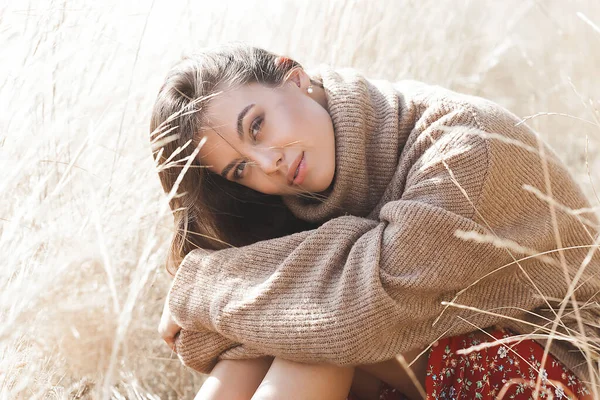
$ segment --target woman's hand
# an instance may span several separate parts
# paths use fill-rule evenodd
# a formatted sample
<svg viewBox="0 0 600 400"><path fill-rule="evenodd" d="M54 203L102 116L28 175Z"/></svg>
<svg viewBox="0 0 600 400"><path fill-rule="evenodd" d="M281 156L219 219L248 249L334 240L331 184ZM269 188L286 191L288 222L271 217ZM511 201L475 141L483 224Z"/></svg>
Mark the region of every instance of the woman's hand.
<svg viewBox="0 0 600 400"><path fill-rule="evenodd" d="M158 329L159 334L172 350L176 352L175 341L180 332L181 328L173 319L170 311L168 305L168 296L166 299Z"/></svg>

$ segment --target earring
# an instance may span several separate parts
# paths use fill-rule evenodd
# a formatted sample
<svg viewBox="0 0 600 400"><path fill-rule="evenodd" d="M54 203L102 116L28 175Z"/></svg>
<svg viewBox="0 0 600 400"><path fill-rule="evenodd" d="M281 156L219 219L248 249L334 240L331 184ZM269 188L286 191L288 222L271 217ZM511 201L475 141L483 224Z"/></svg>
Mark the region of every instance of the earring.
<svg viewBox="0 0 600 400"><path fill-rule="evenodd" d="M313 89L312 85L309 85L308 89L307 87L307 91L310 95L311 94L313 93Z"/></svg>

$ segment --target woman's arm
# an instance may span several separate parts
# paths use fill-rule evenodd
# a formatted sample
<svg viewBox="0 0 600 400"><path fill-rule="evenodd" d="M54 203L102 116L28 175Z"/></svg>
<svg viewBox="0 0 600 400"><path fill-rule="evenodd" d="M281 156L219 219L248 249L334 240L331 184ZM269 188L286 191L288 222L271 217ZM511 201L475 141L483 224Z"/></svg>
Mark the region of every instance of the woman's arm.
<svg viewBox="0 0 600 400"><path fill-rule="evenodd" d="M444 334L460 334L474 330L472 324L459 320L459 316L478 326L484 327L502 322L502 317L454 308L444 309L440 301L450 301L458 291L495 269L511 261L505 251L491 244L465 241L454 235L455 231L474 231L485 236L487 230L472 220L424 202L402 200L386 204L382 210L380 222L348 216L331 220L316 230L260 243L260 252L252 251L251 247L221 251L199 258L192 252L183 261L170 294L170 306L176 321L183 327L176 349L183 362L201 370L207 368L219 357L226 359L248 358L250 351L295 361L315 363L326 362L342 365L370 364L393 358L397 354L431 343ZM515 271L515 267L500 270L489 280L462 295L460 303L485 309L516 304L526 310L540 304L524 286ZM195 347L185 342L186 335L194 331L209 331L220 335L219 340L230 340L225 346L213 346L206 336ZM524 311L514 308L501 310L504 315L519 316ZM439 324L432 324L441 313Z"/></svg>

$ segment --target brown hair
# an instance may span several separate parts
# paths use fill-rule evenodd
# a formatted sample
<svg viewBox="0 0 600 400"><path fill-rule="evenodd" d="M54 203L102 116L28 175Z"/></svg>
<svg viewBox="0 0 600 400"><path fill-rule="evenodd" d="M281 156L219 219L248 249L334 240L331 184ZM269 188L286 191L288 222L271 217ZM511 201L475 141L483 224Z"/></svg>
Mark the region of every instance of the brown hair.
<svg viewBox="0 0 600 400"><path fill-rule="evenodd" d="M283 204L280 196L266 195L228 180L202 166L196 158L201 144L198 132L204 121L203 110L219 87L228 87L256 82L272 87L281 85L290 71L301 66L298 62L262 49L244 45L230 44L184 57L169 71L155 101L150 122L150 139L159 177L165 193L176 191L169 201L174 219L174 233L168 254L166 269L172 276L187 253L196 248L217 250L232 246L241 246L314 227L294 217Z"/></svg>

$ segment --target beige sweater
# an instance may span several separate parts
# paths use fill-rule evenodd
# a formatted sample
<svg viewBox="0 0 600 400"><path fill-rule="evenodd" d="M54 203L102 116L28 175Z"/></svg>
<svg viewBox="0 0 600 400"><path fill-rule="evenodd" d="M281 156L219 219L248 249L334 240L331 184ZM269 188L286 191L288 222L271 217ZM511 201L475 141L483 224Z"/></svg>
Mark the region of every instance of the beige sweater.
<svg viewBox="0 0 600 400"><path fill-rule="evenodd" d="M506 326L521 334L535 331L523 321L539 325L536 338L543 342L568 286L561 264L562 257L572 281L598 236L598 219L592 212L568 213L567 208L576 210L590 207L577 184L554 152L544 145L552 194L556 202L556 220L563 251L551 251L557 247L536 135L512 114L493 102L413 81L389 82L366 79L353 69L333 70L323 65L314 77L323 81L336 138L336 176L326 199L320 202L286 198L286 204L299 218L322 223L319 228L242 247L210 252L195 249L182 261L169 294L169 307L183 329L175 345L182 363L207 374L219 359L238 359L269 355L302 362L328 362L344 366L378 362L414 348L424 348L438 339L494 325ZM584 354L565 340L573 337L599 348L600 329L590 326L600 321L597 302L600 288L600 257L594 254L577 280L574 294L582 311L586 338L581 336L570 305L563 314L561 335L553 340L550 351L585 381L590 379ZM471 307L446 306L443 301Z"/></svg>

